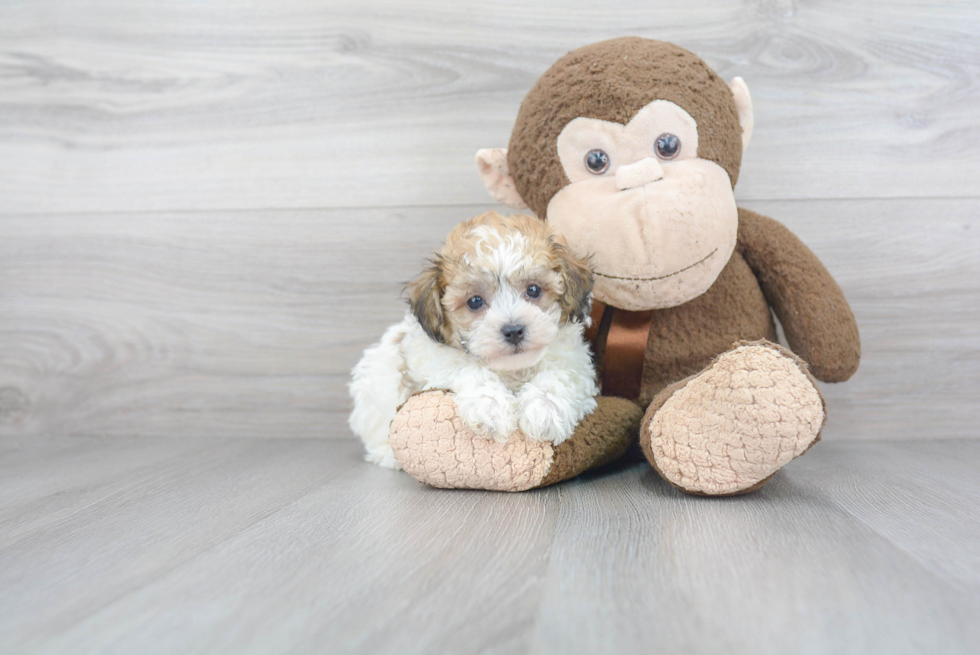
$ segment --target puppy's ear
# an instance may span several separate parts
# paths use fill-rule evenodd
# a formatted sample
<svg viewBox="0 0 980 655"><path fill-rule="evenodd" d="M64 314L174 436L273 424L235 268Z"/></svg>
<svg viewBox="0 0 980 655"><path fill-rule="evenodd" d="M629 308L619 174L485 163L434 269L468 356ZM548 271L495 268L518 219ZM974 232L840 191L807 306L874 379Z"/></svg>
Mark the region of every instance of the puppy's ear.
<svg viewBox="0 0 980 655"><path fill-rule="evenodd" d="M440 258L436 257L429 264L418 278L407 285L406 290L411 310L428 336L439 343L445 343L445 315L441 300L441 293L440 282L442 275L442 263Z"/></svg>
<svg viewBox="0 0 980 655"><path fill-rule="evenodd" d="M552 239L552 252L558 264L558 270L564 279L564 292L558 300L563 315L569 320L577 322L584 322L591 312L591 302L594 279L593 274L584 262L578 258L563 244Z"/></svg>

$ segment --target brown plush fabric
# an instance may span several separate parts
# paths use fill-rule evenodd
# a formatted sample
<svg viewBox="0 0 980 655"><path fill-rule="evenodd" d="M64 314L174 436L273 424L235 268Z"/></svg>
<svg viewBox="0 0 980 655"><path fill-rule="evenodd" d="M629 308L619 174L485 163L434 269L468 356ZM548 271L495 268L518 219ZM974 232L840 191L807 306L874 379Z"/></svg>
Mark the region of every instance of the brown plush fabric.
<svg viewBox="0 0 980 655"><path fill-rule="evenodd" d="M644 407L668 384L702 370L714 357L728 349L734 341L766 339L775 342L776 334L769 307L774 309L782 324L791 349L805 361L815 378L827 382L845 381L857 370L860 358L860 340L856 322L842 291L814 254L784 226L772 219L740 208L739 242L729 262L709 291L685 304L653 312L638 401ZM605 371L606 342L612 322L606 310L594 342L598 369Z"/></svg>
<svg viewBox="0 0 980 655"><path fill-rule="evenodd" d="M776 339L775 329L767 302L752 271L737 250L714 284L706 293L683 305L654 311L648 338L638 403L644 407L668 384L698 372L710 363L713 358L729 349L734 342L741 340ZM606 368L602 357L608 355L604 346L610 323L604 315L595 344L598 367L605 373ZM613 309L613 313L626 310Z"/></svg>
<svg viewBox="0 0 980 655"><path fill-rule="evenodd" d="M519 442L502 445L484 439L474 448L473 435L460 428L450 396L439 400L439 411L432 407L409 408L416 414L409 422L407 411L394 426L393 441L399 461L414 477L436 486L494 489L515 491L553 484L621 456L637 436L643 407L650 406L646 417L653 417L661 406L718 357L747 340L776 340L769 304L776 308L792 347L801 357L799 367L809 379L808 363L817 379L834 381L847 379L858 365L860 350L856 324L840 289L814 255L781 224L758 214L740 209L739 244L717 281L706 293L683 305L653 312L644 360L639 399L599 398L599 408L579 426L572 438L551 452L550 445ZM625 311L608 307L598 322L595 350L599 375L607 371L605 342L612 325L614 313ZM724 492L680 486L691 493L743 493L761 487L770 474L746 487ZM802 431L801 442L793 442L795 457L816 441ZM646 444L642 444L650 463L662 470ZM795 362L797 356L769 343ZM424 421L425 412L442 418ZM696 407L697 399L687 402Z"/></svg>
<svg viewBox="0 0 980 655"><path fill-rule="evenodd" d="M627 399L600 397L598 410L580 425L573 437L553 450L518 439L516 446L477 444L459 430L450 398L443 398L397 424L404 461L421 468L430 484L513 490L549 485L621 456L635 440L639 424L650 434L642 445L650 462L667 480L689 492L716 495L743 493L759 487L792 457L799 456L817 440L826 415L823 400L806 365L823 381L842 381L851 376L859 363L860 345L856 323L839 287L812 253L781 224L752 212L740 210L736 248L715 281L703 294L674 307L652 310L645 350L641 333L631 350L609 333L617 327L637 322L614 306L592 312L597 328L590 331L598 373L608 388L630 389ZM571 120L582 117L627 124L640 109L657 99L672 101L688 112L698 124L698 158L716 162L726 173L734 189L742 155L742 132L731 89L695 55L672 44L631 37L589 45L565 55L542 76L524 99L512 134L507 157L508 168L520 196L539 217L545 218L551 198L569 183L559 159L557 137ZM773 309L784 326L789 344L803 360L771 342L776 340ZM608 384L607 376L617 373L639 378ZM613 357L643 357L642 366L630 361L612 362ZM644 420L641 409L652 402Z"/></svg>
<svg viewBox="0 0 980 655"><path fill-rule="evenodd" d="M772 219L748 210L739 209L738 249L756 276L764 294L780 321L791 349L806 361L817 379L827 382L839 382L849 379L858 368L861 350L859 334L855 318L842 291L830 274L813 253L783 225Z"/></svg>
<svg viewBox="0 0 980 655"><path fill-rule="evenodd" d="M696 55L674 44L635 37L624 37L585 46L562 57L541 77L522 102L507 152L509 168L520 196L539 217L545 217L548 201L568 183L558 157L557 136L573 118L586 117L626 124L638 110L657 99L669 100L685 109L697 121L699 138L698 157L716 162L728 172L733 188L737 180L742 154L741 130L733 97L729 87Z"/></svg>
<svg viewBox="0 0 980 655"><path fill-rule="evenodd" d="M636 440L639 433L643 410L633 403L620 398L602 397L598 399L598 408L578 425L572 437L555 448L555 459L547 476L541 482L540 486L547 486L575 476L588 469L609 463L621 457Z"/></svg>

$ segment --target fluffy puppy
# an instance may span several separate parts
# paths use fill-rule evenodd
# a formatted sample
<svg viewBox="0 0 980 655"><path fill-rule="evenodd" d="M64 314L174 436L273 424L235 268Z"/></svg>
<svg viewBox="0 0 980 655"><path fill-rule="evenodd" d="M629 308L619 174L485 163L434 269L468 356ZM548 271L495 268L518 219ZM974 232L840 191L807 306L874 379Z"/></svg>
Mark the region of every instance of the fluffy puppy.
<svg viewBox="0 0 980 655"><path fill-rule="evenodd" d="M415 393L433 389L452 390L462 422L479 435L504 440L518 429L529 439L560 443L570 437L578 423L595 409L598 390L589 350L583 338L591 304L592 274L548 229L545 222L529 216L503 216L490 212L460 224L451 233L443 246L418 279L407 285L410 308L403 321L387 329L379 343L368 349L354 369L349 389L354 402L349 424L366 445L367 460L389 468L399 468L389 442L389 428L398 408Z"/></svg>

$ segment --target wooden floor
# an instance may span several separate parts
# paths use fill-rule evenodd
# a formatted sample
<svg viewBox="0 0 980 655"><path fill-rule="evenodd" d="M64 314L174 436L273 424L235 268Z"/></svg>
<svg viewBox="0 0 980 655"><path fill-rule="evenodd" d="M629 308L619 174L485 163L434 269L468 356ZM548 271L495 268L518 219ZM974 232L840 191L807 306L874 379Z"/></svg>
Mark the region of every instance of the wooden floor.
<svg viewBox="0 0 980 655"><path fill-rule="evenodd" d="M645 464L624 465L550 488L522 494L436 490L361 461L358 447L350 441L298 439L64 439L18 443L4 438L0 463L0 653L659 653L976 653L980 647L980 441L822 443L788 467L759 494L731 499L691 498L669 487Z"/></svg>

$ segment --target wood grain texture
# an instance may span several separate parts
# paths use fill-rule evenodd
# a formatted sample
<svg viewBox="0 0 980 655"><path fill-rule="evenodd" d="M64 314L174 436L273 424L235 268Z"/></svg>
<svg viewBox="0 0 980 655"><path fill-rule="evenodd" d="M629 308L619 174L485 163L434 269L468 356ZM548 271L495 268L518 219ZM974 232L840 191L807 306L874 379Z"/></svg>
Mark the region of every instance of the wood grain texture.
<svg viewBox="0 0 980 655"><path fill-rule="evenodd" d="M535 641L541 652L642 652L646 643L670 653L833 653L971 652L980 642L975 617L980 606L980 590L974 582L937 574L935 557L916 557L931 547L964 569L977 557L972 538L945 540L949 532L891 539L875 527L884 524L906 529L916 515L939 509L930 525L957 522L957 531L974 534L979 524L969 507L978 500L978 488L963 469L952 474L928 444L919 443L900 452L896 444L822 444L790 466L758 495L739 499L694 499L669 486L650 469L641 467L630 475L593 480L563 506L554 540L564 545L550 560L542 611ZM940 510L931 497L904 493L910 478L921 485L963 479L966 488L938 493L946 504ZM978 444L941 443L937 451L973 460ZM859 490L860 501L840 503L838 485ZM865 478L867 467L880 471L882 457L889 458L888 474ZM636 484L660 502L644 502L637 498ZM822 472L839 462L847 466L829 477ZM886 501L895 493L910 501L908 505ZM950 553L973 550L961 560ZM592 631L577 629L586 624L603 627ZM591 562L588 571L576 562ZM845 510L863 506L855 515Z"/></svg>
<svg viewBox="0 0 980 655"><path fill-rule="evenodd" d="M980 645L976 616L980 613L980 491L975 472L980 463L980 441L822 443L783 470L763 492L722 500L687 496L669 487L645 464L613 468L542 490L520 494L436 490L359 460L357 445L347 441L202 439L191 449L184 440L147 439L56 439L17 444L0 438L0 453L48 465L0 477L0 496L36 477L49 481L18 500L21 510L62 505L61 515L18 525L12 534L9 507L0 514L0 651L43 653L533 653L540 654L681 652L686 653L973 653Z"/></svg>
<svg viewBox="0 0 980 655"><path fill-rule="evenodd" d="M400 284L414 275L424 257L458 219L459 212L444 211L437 226L425 211L414 211L410 219L395 211L335 211L197 215L132 215L0 218L6 238L0 245L0 344L0 430L21 434L137 436L146 434L202 436L207 434L336 436L346 421L348 373L365 341L381 335L379 329L401 317ZM370 235L387 235L379 253L363 241Z"/></svg>
<svg viewBox="0 0 980 655"><path fill-rule="evenodd" d="M128 594L184 562L192 560L222 540L269 515L316 486L345 477L341 463L321 456L327 442L312 440L293 443L276 440L223 441L214 439L190 449L178 442L164 441L171 448L169 457L159 458L160 444L150 440L134 440L133 448L120 447L119 440L89 442L102 456L94 461L53 457L46 461L45 478L58 480L59 491L41 490L0 514L4 527L0 541L0 588L4 589L0 607L0 633L8 640L14 625L27 645L39 637L50 636L96 612L102 606ZM43 621L42 611L16 616L18 610L40 598L57 621ZM24 483L19 471L0 482L0 495L12 484ZM101 461L115 463L114 471L104 470ZM59 543L66 548L45 549L45 544Z"/></svg>
<svg viewBox="0 0 980 655"><path fill-rule="evenodd" d="M487 201L472 165L477 148L505 146L521 99L537 77L564 52L597 40L630 34L671 40L700 54L726 79L741 74L754 92L756 128L737 191L743 199L973 196L980 171L980 83L980 10L975 2L726 2L680 3L663 0L628 0L611 7L586 1L505 2L368 0L356 3L291 0L242 4L228 0L139 4L117 0L33 1L0 5L0 213L295 208L471 204Z"/></svg>
<svg viewBox="0 0 980 655"><path fill-rule="evenodd" d="M347 374L363 350L404 313L399 291L454 225L487 206L305 211L17 216L0 217L0 375L0 434L15 436L289 436L347 438ZM891 200L753 202L747 206L785 222L816 252L842 286L859 320L864 352L860 371L847 384L823 386L831 407L827 439L899 439L976 437L976 398L980 397L980 286L980 199Z"/></svg>

